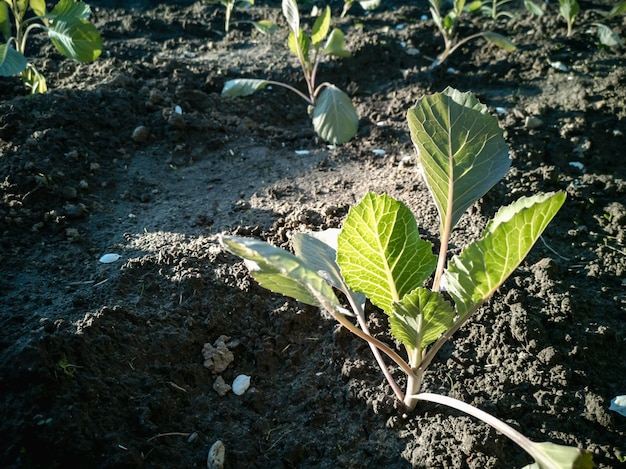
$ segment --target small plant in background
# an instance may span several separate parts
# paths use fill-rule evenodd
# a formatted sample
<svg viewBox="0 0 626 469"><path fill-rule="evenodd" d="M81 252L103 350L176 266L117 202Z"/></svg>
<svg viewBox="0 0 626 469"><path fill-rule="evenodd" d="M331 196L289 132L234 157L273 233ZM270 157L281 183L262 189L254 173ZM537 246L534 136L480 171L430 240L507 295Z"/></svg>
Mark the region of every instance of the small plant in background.
<svg viewBox="0 0 626 469"><path fill-rule="evenodd" d="M263 34L268 35L272 34L276 29L276 25L272 22L268 20L250 21L241 21L231 22L231 18L233 10L244 10L254 6L254 0L206 0L208 1L205 3L221 5L225 7L225 20L224 29L226 34L228 34L231 24L242 24L246 23L251 24L259 31Z"/></svg>
<svg viewBox="0 0 626 469"><path fill-rule="evenodd" d="M514 15L510 12L502 9L504 5L512 2L514 0L492 0L483 2L480 0L476 0L468 5L468 9L471 11L475 11L477 7L484 14L490 17L495 20L501 17L514 18Z"/></svg>
<svg viewBox="0 0 626 469"><path fill-rule="evenodd" d="M342 12L341 17L345 17L345 16L355 3L359 4L363 10L368 11L372 11L377 9L381 4L383 0L346 0Z"/></svg>
<svg viewBox="0 0 626 469"><path fill-rule="evenodd" d="M547 443L534 443L501 421L472 406L446 396L420 392L424 373L441 347L496 291L520 264L565 201L565 194L561 192L524 197L499 210L484 230L481 238L468 244L460 253L449 259L449 243L452 231L464 213L506 174L511 162L505 141L496 120L473 95L448 88L444 92L423 98L407 113L412 138L417 150L422 173L439 213L440 246L438 255L433 254L433 244L421 238L415 218L405 205L388 196L369 193L350 210L342 230L328 230L316 233L296 233L293 238L294 254L254 239L222 236L222 244L227 250L243 258L253 277L264 287L326 310L344 327L368 343L382 371L398 399L410 410L421 400L436 402L458 409L482 420L505 434L531 455L539 468L593 468L590 455L575 448ZM395 349L372 336L367 327L364 309L366 297L388 315L391 334L405 347L407 359L402 358ZM388 356L407 377L404 393L385 363L380 352ZM343 292L349 307L343 307L334 291ZM432 276L432 287L424 286ZM358 326L351 321L355 316Z"/></svg>
<svg viewBox="0 0 626 469"><path fill-rule="evenodd" d="M32 94L47 92L47 85L44 77L25 56L26 46L30 33L38 29L45 31L56 49L64 56L82 62L92 62L98 58L102 49L102 39L96 28L88 20L91 13L90 6L81 1L71 0L60 0L51 12L47 12L45 0L0 0L0 32L6 42L0 45L0 76L20 75L25 85ZM12 35L11 14L13 18L15 26L15 35ZM35 16L26 16L29 9Z"/></svg>
<svg viewBox="0 0 626 469"><path fill-rule="evenodd" d="M221 94L228 96L247 96L270 85L281 86L295 93L308 103L313 125L317 133L323 140L335 144L345 143L356 135L358 128L358 116L349 96L334 85L327 82L316 85L318 68L324 56L350 57L350 53L345 49L344 36L338 28L330 31L331 13L328 5L315 20L310 36L301 27L298 6L295 0L282 0L282 10L290 29L288 40L288 46L300 63L307 87L306 94L289 84L270 80L242 78L226 81Z"/></svg>
<svg viewBox="0 0 626 469"><path fill-rule="evenodd" d="M571 37L573 34L573 26L580 9L577 0L559 0L559 15L566 21L567 25L567 37Z"/></svg>
<svg viewBox="0 0 626 469"><path fill-rule="evenodd" d="M444 15L442 13L443 0L429 0L431 14L434 21L444 40L444 50L434 61L430 68L434 68L440 65L453 53L459 48L470 41L481 37L494 44L498 47L508 51L512 51L516 50L516 46L507 38L494 32L486 31L478 33L459 39L456 34L456 29L464 11L465 4L465 0L453 0L451 9ZM493 4L489 9L492 15L498 15L497 9L496 5L500 5L504 2L500 1ZM480 9L484 4L480 2L476 2L472 8Z"/></svg>

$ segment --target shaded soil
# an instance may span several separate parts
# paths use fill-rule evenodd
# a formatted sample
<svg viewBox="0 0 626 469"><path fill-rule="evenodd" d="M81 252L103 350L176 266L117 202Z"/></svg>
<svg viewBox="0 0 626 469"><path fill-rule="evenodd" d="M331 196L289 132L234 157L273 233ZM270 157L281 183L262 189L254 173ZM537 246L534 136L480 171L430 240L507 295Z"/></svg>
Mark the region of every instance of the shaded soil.
<svg viewBox="0 0 626 469"><path fill-rule="evenodd" d="M608 410L610 399L626 392L626 192L624 154L626 143L626 70L623 50L599 48L591 24L599 19L590 8L610 9L609 3L582 3L583 14L569 39L552 3L549 14L537 19L519 8L517 20L472 18L460 26L463 36L485 27L508 35L520 48L511 55L479 41L469 43L437 70L427 68L442 46L424 2L385 2L381 9L366 15L356 7L336 24L345 32L352 58L324 63L319 74L351 94L361 118L359 135L346 145L331 149L315 137L303 102L277 88L241 100L219 96L226 78L263 77L303 85L285 45L285 27L268 39L246 24L235 25L227 38L223 33L223 9L193 1L130 2L94 0L94 21L105 39L106 50L96 64L84 65L64 60L40 37L34 36L31 49L52 90L44 96L26 97L17 78L0 80L0 467L205 467L209 448L219 439L226 445L225 467L512 468L532 462L528 456L497 432L462 414L426 402L407 415L396 402L366 346L313 309L265 291L252 281L242 263L219 249L216 235L225 232L262 238L287 248L292 232L340 227L349 207L369 191L387 193L405 202L414 212L428 238L437 235L437 214L419 174L404 114L419 97L451 86L476 93L501 120L514 162L508 175L463 218L453 240L457 247L474 238L500 205L539 191L565 190L569 200L527 259L487 305L443 349L427 374L424 390L454 396L494 414L532 438L588 448L600 468L619 467L626 452L626 418ZM251 388L241 396L213 389L219 376L229 385L238 374L251 375ZM284 25L278 4L235 13L235 19L270 18ZM205 343L234 358L224 370L203 364ZM388 342L386 317L371 307L370 328ZM626 17L606 22L626 38ZM121 255L116 263L97 262L107 252ZM145 140L132 138L137 126L146 126ZM568 68L561 72L549 63L558 61Z"/></svg>

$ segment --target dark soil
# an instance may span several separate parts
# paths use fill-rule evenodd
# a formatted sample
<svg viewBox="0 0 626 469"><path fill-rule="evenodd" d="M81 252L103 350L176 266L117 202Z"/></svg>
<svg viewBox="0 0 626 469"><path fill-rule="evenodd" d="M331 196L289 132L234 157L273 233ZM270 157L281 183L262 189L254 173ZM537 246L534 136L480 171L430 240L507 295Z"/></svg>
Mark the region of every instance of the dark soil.
<svg viewBox="0 0 626 469"><path fill-rule="evenodd" d="M427 375L424 390L454 396L496 415L532 439L588 448L600 468L625 467L618 459L626 455L626 418L608 410L611 398L626 393L626 164L626 74L624 50L599 48L591 23L602 19L591 8L610 9L610 3L581 3L583 12L570 39L552 1L545 16L533 17L519 6L516 20L471 18L459 28L464 36L485 27L508 35L520 48L509 54L481 41L470 42L435 71L428 67L443 45L428 15L428 2L383 2L381 9L365 15L357 6L335 23L345 32L352 58L325 62L319 74L351 94L361 118L359 136L334 150L315 137L303 101L277 88L239 99L220 96L224 80L243 76L275 79L303 85L285 44L286 30L278 3L235 13L235 19L271 18L283 26L270 40L246 24L235 25L227 38L223 33L223 8L188 0L164 2L93 1L94 20L107 46L98 62L85 65L63 60L41 35L33 36L31 54L48 80L50 93L29 98L17 77L0 79L0 431L0 467L142 467L165 468L205 467L209 448L219 439L226 445L225 467L406 468L518 468L532 461L524 452L491 428L456 411L424 402L408 414L396 403L367 346L314 309L265 291L251 280L242 262L220 250L216 235L225 232L257 237L287 248L292 232L340 227L349 207L369 191L387 193L407 203L430 238L437 234L436 210L420 177L404 114L419 97L449 86L474 92L501 121L514 161L508 176L466 214L453 240L457 247L476 237L498 207L524 195L563 189L568 194L566 204L527 259L487 305L442 349ZM213 390L219 376L229 385L238 374L251 375L251 387L243 396ZM206 343L235 358L224 371L203 366ZM371 307L370 328L388 342L386 317ZM626 38L626 15L605 22ZM122 256L112 264L98 263L106 252ZM131 137L139 125L148 131L143 142ZM549 63L559 61L568 68L561 72Z"/></svg>

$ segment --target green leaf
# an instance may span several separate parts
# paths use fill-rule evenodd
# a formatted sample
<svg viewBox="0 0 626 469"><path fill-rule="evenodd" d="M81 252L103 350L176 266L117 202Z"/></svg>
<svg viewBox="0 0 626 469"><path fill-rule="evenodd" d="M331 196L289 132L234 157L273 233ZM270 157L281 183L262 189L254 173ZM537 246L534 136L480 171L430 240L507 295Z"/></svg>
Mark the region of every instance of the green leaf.
<svg viewBox="0 0 626 469"><path fill-rule="evenodd" d="M554 468L565 469L593 469L595 467L591 453L578 449L578 448L555 444L550 442L533 443L534 449L542 453L552 464L550 467L544 464L536 463L526 466L522 469L550 469Z"/></svg>
<svg viewBox="0 0 626 469"><path fill-rule="evenodd" d="M247 79L243 78L241 79L236 79L225 81L221 94L225 96L239 97L242 96L248 96L265 87L269 84L267 80L257 79Z"/></svg>
<svg viewBox="0 0 626 469"><path fill-rule="evenodd" d="M448 87L443 92L422 98L408 113L408 120L412 139L417 149L418 156L426 183L435 201L440 216L442 235L446 227L450 229L456 225L463 213L505 175L511 164L506 144L496 118L488 114L488 109L470 93L463 93Z"/></svg>
<svg viewBox="0 0 626 469"><path fill-rule="evenodd" d="M624 44L619 35L615 33L612 29L605 25L600 23L591 23L597 27L597 33L600 43L608 47L617 47L615 46L623 47Z"/></svg>
<svg viewBox="0 0 626 469"><path fill-rule="evenodd" d="M11 22L9 16L9 12L7 3L3 1L0 1L0 32L3 36L6 43L11 36Z"/></svg>
<svg viewBox="0 0 626 469"><path fill-rule="evenodd" d="M337 239L341 230L337 229L328 229L320 232L308 233L295 233L292 241L294 252L298 258L302 259L313 270L325 280L333 287L343 292L346 296L350 296L356 304L363 305L365 302L365 295L351 291L346 284L341 274L339 267L336 262L337 250Z"/></svg>
<svg viewBox="0 0 626 469"><path fill-rule="evenodd" d="M48 91L47 84L45 78L32 64L28 64L27 68L21 73L21 77L24 84L29 89L31 94L44 93Z"/></svg>
<svg viewBox="0 0 626 469"><path fill-rule="evenodd" d="M282 0L282 10L291 31L297 36L299 35L300 27L299 28L300 23L298 6L295 0Z"/></svg>
<svg viewBox="0 0 626 469"><path fill-rule="evenodd" d="M506 37L496 33L490 32L485 32L481 35L491 43L504 50L509 51L514 51L518 48Z"/></svg>
<svg viewBox="0 0 626 469"><path fill-rule="evenodd" d="M386 195L378 195L369 192L359 204L351 208L338 239L337 261L346 282L352 290L363 293L377 306L384 310L387 314L391 314L393 302L402 300L408 293L421 286L434 270L436 262L431 243L420 238L416 220L408 208L403 204Z"/></svg>
<svg viewBox="0 0 626 469"><path fill-rule="evenodd" d="M277 28L276 24L268 20L260 20L252 23L255 28L260 32L265 35L269 35L273 34L276 30Z"/></svg>
<svg viewBox="0 0 626 469"><path fill-rule="evenodd" d="M45 0L30 0L30 7L36 15L42 17L46 15L46 5Z"/></svg>
<svg viewBox="0 0 626 469"><path fill-rule="evenodd" d="M609 11L607 18L612 18L625 12L626 12L626 0L623 0L619 2Z"/></svg>
<svg viewBox="0 0 626 469"><path fill-rule="evenodd" d="M393 302L392 307L392 312L389 319L392 335L403 343L410 352L416 349L423 350L429 345L437 340L439 336L453 325L455 313L451 304L439 293L421 287L414 290L403 298L400 302Z"/></svg>
<svg viewBox="0 0 626 469"><path fill-rule="evenodd" d="M77 18L87 20L91 13L90 6L85 2L74 0L60 0L47 17L52 20L62 17L69 18Z"/></svg>
<svg viewBox="0 0 626 469"><path fill-rule="evenodd" d="M326 37L330 28L331 16L331 11L329 6L326 7L320 16L318 16L314 23L312 30L311 37L311 42L315 48L316 47L321 44Z"/></svg>
<svg viewBox="0 0 626 469"><path fill-rule="evenodd" d="M48 28L48 35L54 45L59 52L69 58L82 62L93 62L100 56L102 49L102 39L97 29L90 23L86 20L78 17L60 16L53 20Z"/></svg>
<svg viewBox="0 0 626 469"><path fill-rule="evenodd" d="M18 74L25 70L27 65L27 58L8 44L0 44L0 76L8 77Z"/></svg>
<svg viewBox="0 0 626 469"><path fill-rule="evenodd" d="M296 36L294 32L290 32L288 38L288 45L293 54L298 58L302 57L305 63L309 64L310 37L301 30L300 30L297 43L295 39Z"/></svg>
<svg viewBox="0 0 626 469"><path fill-rule="evenodd" d="M526 9L534 15L540 17L544 15L544 11L542 7L538 4L534 2L531 0L524 0L524 5Z"/></svg>
<svg viewBox="0 0 626 469"><path fill-rule="evenodd" d="M566 197L564 193L560 192L521 198L512 204L500 209L484 230L483 237L467 246L459 256L454 256L443 276L443 286L453 298L460 316L464 316L490 297L511 274L527 255L536 241L564 203Z"/></svg>
<svg viewBox="0 0 626 469"><path fill-rule="evenodd" d="M349 96L345 93L333 85L328 85L321 92L316 99L312 115L312 122L315 130L322 139L332 144L342 144L352 139L357 134L359 123L359 119L355 109Z"/></svg>
<svg viewBox="0 0 626 469"><path fill-rule="evenodd" d="M343 33L339 29L335 28L331 33L326 42L324 49L324 53L327 54L344 58L350 57L351 53L345 49L345 41Z"/></svg>
<svg viewBox="0 0 626 469"><path fill-rule="evenodd" d="M574 20L579 11L579 3L575 0L559 0L559 13L565 18L568 23L573 23Z"/></svg>
<svg viewBox="0 0 626 469"><path fill-rule="evenodd" d="M287 251L257 240L232 236L224 236L221 240L222 245L230 252L244 259L253 278L262 286L272 291L295 299L303 303L324 308L331 308L335 311L345 313L338 301L331 286L303 261Z"/></svg>
<svg viewBox="0 0 626 469"><path fill-rule="evenodd" d="M381 6L382 0L361 0L357 2L360 4L359 5L366 11L371 11L375 10Z"/></svg>

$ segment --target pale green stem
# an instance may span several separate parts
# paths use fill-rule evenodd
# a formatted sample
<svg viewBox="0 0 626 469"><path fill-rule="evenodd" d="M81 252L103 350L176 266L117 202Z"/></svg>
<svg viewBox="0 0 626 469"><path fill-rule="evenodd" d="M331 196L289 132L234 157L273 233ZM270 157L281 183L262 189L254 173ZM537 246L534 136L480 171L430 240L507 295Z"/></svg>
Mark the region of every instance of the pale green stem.
<svg viewBox="0 0 626 469"><path fill-rule="evenodd" d="M289 90L293 92L299 96L306 101L309 105L314 105L314 101L299 90L292 86L284 83L270 80L265 80L267 84L273 85L280 86Z"/></svg>
<svg viewBox="0 0 626 469"><path fill-rule="evenodd" d="M428 393L422 393L411 396L417 399L428 401L445 405L475 417L494 428L510 439L527 452L543 469L559 469L559 466L556 465L540 451L538 451L534 443L519 432L510 426L491 415L473 406L453 398L436 394Z"/></svg>

